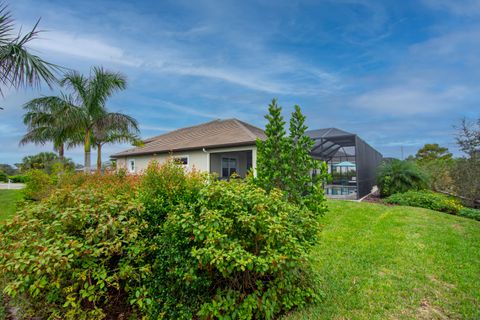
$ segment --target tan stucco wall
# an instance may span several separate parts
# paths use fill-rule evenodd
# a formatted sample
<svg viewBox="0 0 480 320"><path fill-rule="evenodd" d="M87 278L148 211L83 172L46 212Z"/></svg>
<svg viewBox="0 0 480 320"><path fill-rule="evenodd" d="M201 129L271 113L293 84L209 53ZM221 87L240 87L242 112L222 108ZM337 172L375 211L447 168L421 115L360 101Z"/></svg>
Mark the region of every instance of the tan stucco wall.
<svg viewBox="0 0 480 320"><path fill-rule="evenodd" d="M153 160L163 163L172 156L179 157L187 156L189 158L188 163L188 169L194 168L201 171L208 172L210 171L210 159L211 153L219 154L229 152L252 150L252 165L255 171L256 165L256 146L247 146L243 147L232 147L228 148L206 149L206 153L202 150L196 150L173 153L174 154L145 155L141 155L117 158L117 168L127 168L128 161L131 159L135 160L135 173L140 173L146 169L149 163ZM238 160L241 161L242 154ZM211 171L217 171L216 169Z"/></svg>
<svg viewBox="0 0 480 320"><path fill-rule="evenodd" d="M188 156L188 164L187 168L190 169L194 168L201 171L209 171L209 165L208 154L200 150L193 150L195 151L182 152L170 154L148 155L140 155L118 158L117 161L117 168L127 168L127 164L131 159L135 161L135 173L140 173L146 169L151 161L154 160L158 161L161 164L168 160L171 157L181 157Z"/></svg>

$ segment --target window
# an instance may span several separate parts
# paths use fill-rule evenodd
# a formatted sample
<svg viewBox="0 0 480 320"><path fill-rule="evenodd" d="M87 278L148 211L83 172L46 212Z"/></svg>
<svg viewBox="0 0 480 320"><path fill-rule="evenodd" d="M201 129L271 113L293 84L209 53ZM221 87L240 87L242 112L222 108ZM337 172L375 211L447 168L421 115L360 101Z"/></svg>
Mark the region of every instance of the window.
<svg viewBox="0 0 480 320"><path fill-rule="evenodd" d="M135 161L134 159L130 159L129 161L128 159L128 170L130 173L134 173L136 168L135 167Z"/></svg>
<svg viewBox="0 0 480 320"><path fill-rule="evenodd" d="M247 172L253 167L252 152L253 151L247 151L247 154L246 159L247 157L246 164L246 168Z"/></svg>
<svg viewBox="0 0 480 320"><path fill-rule="evenodd" d="M222 158L222 177L225 178L229 178L232 174L237 172L237 159L235 158Z"/></svg>
<svg viewBox="0 0 480 320"><path fill-rule="evenodd" d="M173 158L175 162L175 163L185 166L183 167L188 167L188 164L189 160L188 156L177 156Z"/></svg>

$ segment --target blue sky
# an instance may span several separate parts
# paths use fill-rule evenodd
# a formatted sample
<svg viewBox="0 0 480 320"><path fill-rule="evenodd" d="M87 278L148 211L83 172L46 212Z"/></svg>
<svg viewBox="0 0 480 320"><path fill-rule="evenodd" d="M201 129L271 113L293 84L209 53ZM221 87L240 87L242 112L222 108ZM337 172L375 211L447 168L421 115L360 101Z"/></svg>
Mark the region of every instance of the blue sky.
<svg viewBox="0 0 480 320"><path fill-rule="evenodd" d="M294 104L299 104L306 115L309 128L336 127L356 133L386 156L400 157L401 145L406 155L413 153L425 143L437 142L455 151L453 126L463 117L480 117L480 1L443 0L393 1L350 0L330 1L210 1L67 1L14 0L8 3L18 23L26 30L41 16L41 38L31 43L31 48L44 58L57 64L87 73L91 66L103 66L113 71L120 71L128 77L128 89L111 99L108 106L111 110L128 113L140 121L143 137L153 136L173 129L221 118L235 117L261 127L266 123L263 117L270 99L277 97L287 116ZM23 103L37 96L57 93L44 87L39 90L6 90L2 105L6 110L0 112L0 163L16 163L25 155L51 149L50 145L18 147L18 141L25 130L21 120ZM66 154L78 162L82 162L82 149L73 149ZM105 157L126 147L117 145L106 148Z"/></svg>

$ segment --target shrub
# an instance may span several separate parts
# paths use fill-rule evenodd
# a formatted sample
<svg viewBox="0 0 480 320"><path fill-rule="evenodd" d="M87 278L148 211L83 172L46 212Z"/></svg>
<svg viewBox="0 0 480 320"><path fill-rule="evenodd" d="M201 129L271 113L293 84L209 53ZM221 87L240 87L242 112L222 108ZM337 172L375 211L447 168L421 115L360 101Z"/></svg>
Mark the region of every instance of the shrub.
<svg viewBox="0 0 480 320"><path fill-rule="evenodd" d="M463 207L465 208L460 209L458 213L458 215L480 221L480 210L471 208Z"/></svg>
<svg viewBox="0 0 480 320"><path fill-rule="evenodd" d="M452 198L442 194L436 193L429 191L410 191L403 193L399 193L392 195L383 201L390 204L395 204L409 206L419 207L444 212L456 215L462 209L462 205L456 200Z"/></svg>
<svg viewBox="0 0 480 320"><path fill-rule="evenodd" d="M34 169L27 172L26 177L26 185L23 190L24 196L26 200L33 200L37 201L47 197L53 190L54 186L54 182L50 176L44 172L38 169Z"/></svg>
<svg viewBox="0 0 480 320"><path fill-rule="evenodd" d="M428 188L428 178L426 174L422 172L414 162L406 161L395 160L381 164L377 177L377 183L382 196L389 196L396 193L402 193L411 190L420 190Z"/></svg>
<svg viewBox="0 0 480 320"><path fill-rule="evenodd" d="M128 297L143 297L143 289L136 284L149 272L148 266L142 263L141 253L148 248L139 236L144 224L137 219L143 207L134 198L134 191L129 184L113 177L102 178L96 176L96 182L90 179L75 188L66 187L56 191L47 199L24 208L12 221L0 225L0 233L2 237L0 244L0 274L5 285L4 292L13 298L20 297L22 316L26 318L32 316L53 319L101 319L108 315L114 318L121 310L127 319L129 312L133 312L128 302Z"/></svg>
<svg viewBox="0 0 480 320"><path fill-rule="evenodd" d="M317 235L320 227L318 220L319 215L303 207L287 202L280 190L275 189L268 193L255 185L252 181L233 180L229 181L214 181L199 190L186 192L195 195L168 213L155 242L159 249L152 267L153 276L151 290L154 300L161 302L152 306L151 315L154 319L165 313L172 318L192 319L197 316L207 319L217 318L232 319L272 319L277 314L305 304L317 298L319 293L315 291L314 279L308 268L307 254Z"/></svg>
<svg viewBox="0 0 480 320"><path fill-rule="evenodd" d="M27 179L27 176L25 175L19 175L21 174L17 175L9 176L8 179L10 179L12 183L26 183Z"/></svg>
<svg viewBox="0 0 480 320"><path fill-rule="evenodd" d="M316 279L310 270L307 256L317 238L320 227L318 210L325 209L322 194L318 192L306 198L304 205L289 202L280 190L274 189L267 193L251 180L218 181L194 171L187 173L178 165L171 163L161 166L153 162L143 176L113 174L104 176L77 174L59 176L56 189L46 198L23 208L15 218L0 226L0 283L4 284L4 292L20 305L21 316L27 318L33 315L43 318L58 319L97 319L110 318L189 319L194 318L271 319L284 312L318 298L319 293ZM308 202L315 202L317 210L310 210Z"/></svg>
<svg viewBox="0 0 480 320"><path fill-rule="evenodd" d="M8 178L6 174L2 171L0 169L0 182L7 182Z"/></svg>
<svg viewBox="0 0 480 320"><path fill-rule="evenodd" d="M430 184L430 188L435 191L440 191L454 193L454 181L452 177L452 173L454 169L455 161L456 160L450 159L445 160L440 159L428 161L418 162L419 168L428 175Z"/></svg>

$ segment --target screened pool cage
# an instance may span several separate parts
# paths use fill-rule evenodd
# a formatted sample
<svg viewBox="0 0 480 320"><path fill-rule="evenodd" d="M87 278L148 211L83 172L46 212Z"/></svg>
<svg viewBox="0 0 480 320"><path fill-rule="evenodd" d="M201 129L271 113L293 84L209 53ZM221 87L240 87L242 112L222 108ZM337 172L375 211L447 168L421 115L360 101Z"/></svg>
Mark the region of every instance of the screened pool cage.
<svg viewBox="0 0 480 320"><path fill-rule="evenodd" d="M335 128L327 128L307 131L307 135L313 139L315 143L311 151L311 155L316 159L327 162L328 170L332 177L332 181L325 185L325 192L328 197L340 199L359 199L369 194L375 184L376 176L376 171L382 160L382 155L372 147L355 134L351 133Z"/></svg>

